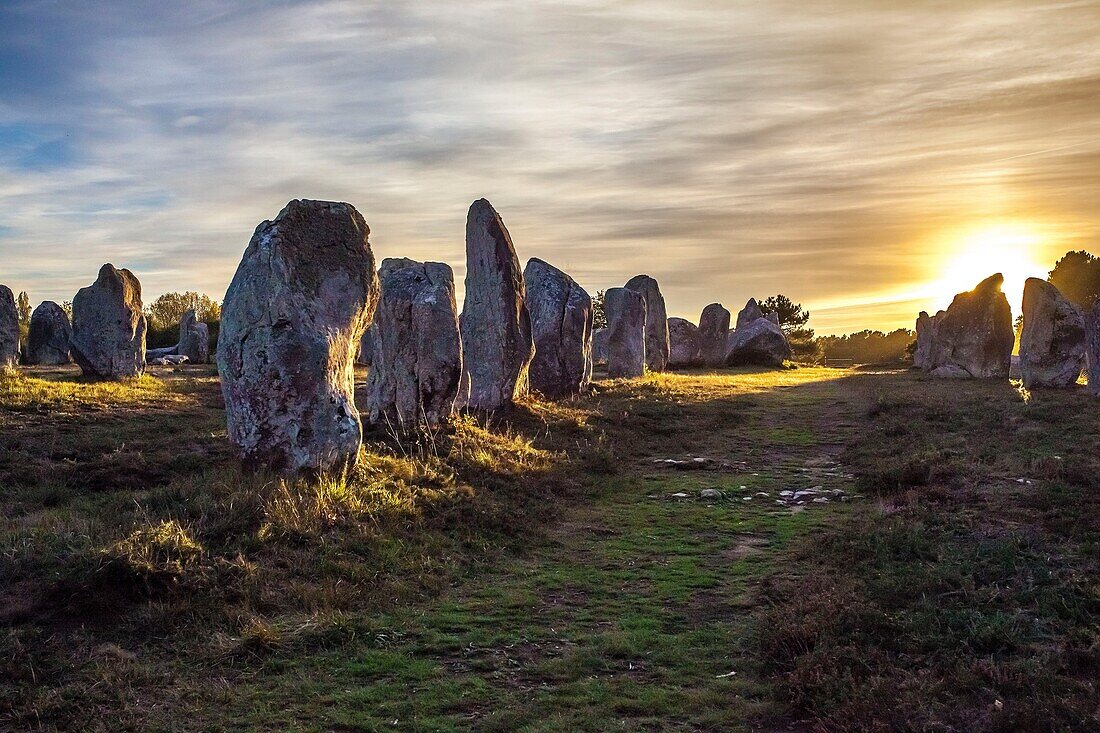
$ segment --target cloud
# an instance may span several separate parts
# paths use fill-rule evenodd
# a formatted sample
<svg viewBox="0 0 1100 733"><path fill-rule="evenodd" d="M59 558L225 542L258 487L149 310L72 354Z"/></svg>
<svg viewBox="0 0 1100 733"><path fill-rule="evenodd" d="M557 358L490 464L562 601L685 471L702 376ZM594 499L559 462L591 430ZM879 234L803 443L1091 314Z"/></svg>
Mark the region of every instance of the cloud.
<svg viewBox="0 0 1100 733"><path fill-rule="evenodd" d="M875 3L856 0L817 6L793 2L466 2L332 2L79 5L27 1L4 5L0 17L0 280L39 299L67 299L107 261L136 270L147 294L195 288L220 297L255 226L295 197L346 199L362 209L371 225L376 254L448 261L462 278L464 215L470 201L485 195L501 210L522 258L537 256L565 268L591 291L617 285L641 271L661 280L672 314L693 318L716 299L733 308L751 296L783 292L815 311L815 324L828 331L894 327L911 320L890 298L932 280L944 256L935 236L969 221L1027 216L1060 233L1058 245L1089 246L1100 229L1095 199L1099 176L1100 11L1090 2Z"/></svg>

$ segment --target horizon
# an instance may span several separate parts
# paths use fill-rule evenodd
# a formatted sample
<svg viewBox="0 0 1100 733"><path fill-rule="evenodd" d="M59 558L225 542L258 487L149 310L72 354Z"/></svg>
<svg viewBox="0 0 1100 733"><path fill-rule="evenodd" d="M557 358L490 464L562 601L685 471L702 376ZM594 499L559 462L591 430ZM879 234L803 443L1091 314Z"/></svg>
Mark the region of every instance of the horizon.
<svg viewBox="0 0 1100 733"><path fill-rule="evenodd" d="M150 3L128 12L19 1L0 10L0 282L40 300L69 300L107 262L133 270L148 302L166 291L201 291L220 301L254 228L294 198L341 200L355 205L369 222L374 256L443 261L453 267L461 301L466 207L476 198L487 197L505 219L522 263L535 256L567 272L592 294L645 272L659 280L671 315L696 321L703 306L719 301L735 314L748 298L783 293L806 308L819 335L911 328L921 309L933 313L992 273L1003 271L1014 316L1025 276L1044 277L1067 250L1097 251L1100 129L1095 100L1100 89L1100 9L1092 3L977 2L960 9L921 3L902 10L851 0L822 8L799 8L797 3L614 3L534 4L518 9L492 2L445 4L262 3L227 13L214 3L167 9Z"/></svg>

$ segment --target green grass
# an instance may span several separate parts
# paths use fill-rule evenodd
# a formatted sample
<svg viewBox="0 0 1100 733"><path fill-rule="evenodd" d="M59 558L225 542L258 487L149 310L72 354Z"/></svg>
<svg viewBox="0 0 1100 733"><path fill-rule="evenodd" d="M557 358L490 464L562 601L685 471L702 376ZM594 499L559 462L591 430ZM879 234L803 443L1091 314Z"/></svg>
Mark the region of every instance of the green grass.
<svg viewBox="0 0 1100 733"><path fill-rule="evenodd" d="M806 730L1087 730L1094 727L1098 638L1097 421L1084 394L1023 394L1012 387L935 382L906 374L861 374L825 369L703 371L597 383L586 398L553 404L530 400L487 424L468 419L400 446L382 431L368 433L361 468L346 476L294 482L240 474L228 452L216 380L203 370L164 371L151 384L102 387L57 371L23 381L0 406L0 582L3 619L0 728L59 730L781 730L796 722ZM790 507L775 502L778 491L814 486L862 493L851 502ZM678 468L659 460L706 459ZM721 498L701 500L703 489L718 489Z"/></svg>

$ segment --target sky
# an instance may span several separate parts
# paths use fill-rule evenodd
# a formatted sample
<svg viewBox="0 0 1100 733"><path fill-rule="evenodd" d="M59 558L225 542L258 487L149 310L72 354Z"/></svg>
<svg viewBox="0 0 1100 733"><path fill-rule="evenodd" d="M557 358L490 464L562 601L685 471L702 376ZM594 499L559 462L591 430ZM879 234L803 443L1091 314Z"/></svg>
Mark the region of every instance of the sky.
<svg viewBox="0 0 1100 733"><path fill-rule="evenodd" d="M19 0L0 3L0 282L39 300L69 300L108 261L139 276L147 303L164 291L199 290L220 300L255 227L296 197L348 201L365 214L375 255L448 262L464 278L464 221L469 203L484 196L502 213L522 262L535 256L557 265L593 293L645 272L659 279L670 314L696 320L703 306L717 300L735 312L748 297L784 293L807 308L819 334L910 326L920 309L934 311L990 273L1004 269L1015 312L1023 277L1043 274L1069 249L1100 250L1100 2L924 1L737 2L420 0L291 2L83 3Z"/></svg>

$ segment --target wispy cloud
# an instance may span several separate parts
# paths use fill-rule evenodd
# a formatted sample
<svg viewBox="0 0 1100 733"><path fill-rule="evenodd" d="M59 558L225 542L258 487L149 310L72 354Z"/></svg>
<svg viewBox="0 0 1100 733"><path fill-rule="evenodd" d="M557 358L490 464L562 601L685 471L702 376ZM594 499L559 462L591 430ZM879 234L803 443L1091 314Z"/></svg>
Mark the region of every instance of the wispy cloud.
<svg viewBox="0 0 1100 733"><path fill-rule="evenodd" d="M824 330L892 327L910 319L896 304L865 302L931 281L944 253L928 244L938 232L972 220L1024 217L1046 222L1064 235L1049 250L1095 243L1100 224L1095 202L1100 183L1100 10L1093 2L878 3L716 2L345 2L308 3L68 4L17 1L0 7L0 280L37 298L67 299L108 260L138 271L148 296L178 288L222 294L254 226L295 196L348 200L369 220L377 254L448 260L462 276L464 210L475 197L492 199L505 218L522 257L538 256L565 268L592 290L620 284L639 271L661 279L672 313L694 318L706 303L784 292L820 313Z"/></svg>

